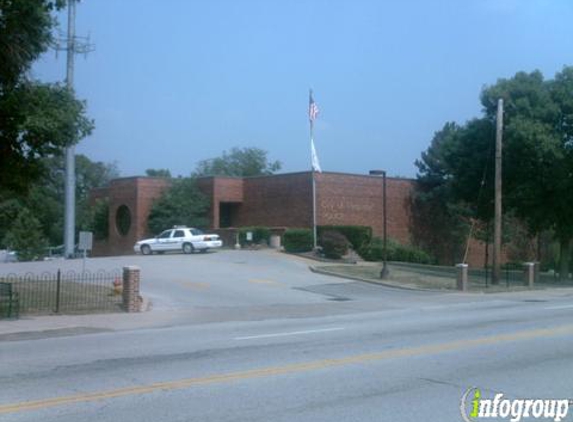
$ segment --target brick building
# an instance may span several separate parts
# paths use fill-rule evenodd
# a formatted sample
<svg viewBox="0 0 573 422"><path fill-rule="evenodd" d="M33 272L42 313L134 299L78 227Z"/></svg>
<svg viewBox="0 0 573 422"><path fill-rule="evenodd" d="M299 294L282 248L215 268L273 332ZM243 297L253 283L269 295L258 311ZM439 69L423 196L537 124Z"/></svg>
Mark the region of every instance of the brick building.
<svg viewBox="0 0 573 422"><path fill-rule="evenodd" d="M224 177L205 177L198 180L199 189L208 197L211 205L209 213L210 229L220 229L249 226L260 226L288 228L312 227L312 172L302 172L267 176L240 178ZM107 241L95 242L94 255L115 255L133 253L133 243L152 234L147 231L147 219L153 202L170 185L167 179L144 177L114 179L108 187L96 189L92 193L92 200L107 198L109 202L109 233ZM315 173L317 206L317 225L371 225L376 236L381 236L383 229L383 179L379 176L325 172ZM414 181L400 178L387 178L388 236L404 244L410 243L410 199Z"/></svg>
<svg viewBox="0 0 573 422"><path fill-rule="evenodd" d="M198 179L198 187L210 200L209 229L219 233L227 245L232 244L234 237L232 231L226 229L250 226L267 226L280 232L286 228L312 228L312 172L299 172L276 175L240 178L234 177L206 177ZM107 198L109 202L109 231L107 240L94 242L93 256L132 254L135 241L157 234L148 232L147 219L153 203L169 185L169 179L146 177L130 177L113 180L107 187L92 190L91 201ZM316 173L317 225L363 225L372 227L375 236L381 237L383 233L383 179L379 176L324 172ZM412 226L412 194L416 180L388 177L387 182L387 219L388 237L404 244L411 244L413 239ZM484 254L484 243L471 239L467 261L473 266L483 266Z"/></svg>

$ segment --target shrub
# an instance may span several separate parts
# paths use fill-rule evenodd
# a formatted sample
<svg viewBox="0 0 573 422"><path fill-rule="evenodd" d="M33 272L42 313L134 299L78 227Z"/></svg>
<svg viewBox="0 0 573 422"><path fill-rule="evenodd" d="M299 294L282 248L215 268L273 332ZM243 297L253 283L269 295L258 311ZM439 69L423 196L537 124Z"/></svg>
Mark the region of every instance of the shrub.
<svg viewBox="0 0 573 422"><path fill-rule="evenodd" d="M307 252L313 250L313 235L312 230L308 229L289 229L284 232L283 241L285 251L290 252Z"/></svg>
<svg viewBox="0 0 573 422"><path fill-rule="evenodd" d="M340 233L345 236L348 241L352 246L354 250L360 250L364 244L365 245L370 244L372 239L372 228L368 226L348 225L350 226L320 226L317 228L319 237L321 237L324 232L329 231L335 231Z"/></svg>
<svg viewBox="0 0 573 422"><path fill-rule="evenodd" d="M402 245L393 240L389 239L387 246L387 261L407 262L425 264L431 264L435 261L429 254L422 250L411 246ZM378 238L373 238L371 243L364 246L358 251L364 260L371 261L382 261L384 256L383 240Z"/></svg>
<svg viewBox="0 0 573 422"><path fill-rule="evenodd" d="M43 236L40 223L38 220L28 208L22 208L17 217L6 234L3 242L10 249L16 251L19 261L27 261L36 260L42 258L46 251L47 241Z"/></svg>
<svg viewBox="0 0 573 422"><path fill-rule="evenodd" d="M239 241L241 245L250 244L248 243L257 244L263 243L269 244L271 233L270 229L266 227L244 227L239 229ZM247 232L251 232L253 236L251 241L247 241Z"/></svg>
<svg viewBox="0 0 573 422"><path fill-rule="evenodd" d="M325 231L321 234L320 239L320 243L322 247L324 254L327 258L335 259L339 259L348 252L349 241L345 236L338 231L330 230L332 231Z"/></svg>

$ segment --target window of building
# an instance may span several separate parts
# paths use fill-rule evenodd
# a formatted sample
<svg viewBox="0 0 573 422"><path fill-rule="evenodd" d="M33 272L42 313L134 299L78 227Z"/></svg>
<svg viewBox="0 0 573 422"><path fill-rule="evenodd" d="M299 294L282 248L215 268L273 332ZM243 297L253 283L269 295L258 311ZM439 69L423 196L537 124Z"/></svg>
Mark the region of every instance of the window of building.
<svg viewBox="0 0 573 422"><path fill-rule="evenodd" d="M129 209L126 205L121 205L116 212L116 217L115 221L117 230L120 235L125 236L128 234L131 226L131 213Z"/></svg>

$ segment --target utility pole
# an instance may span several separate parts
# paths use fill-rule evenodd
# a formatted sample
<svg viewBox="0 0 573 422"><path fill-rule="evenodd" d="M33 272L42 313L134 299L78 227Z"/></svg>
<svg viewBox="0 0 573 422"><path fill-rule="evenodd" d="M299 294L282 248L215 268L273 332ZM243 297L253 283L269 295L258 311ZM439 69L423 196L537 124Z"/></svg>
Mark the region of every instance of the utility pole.
<svg viewBox="0 0 573 422"><path fill-rule="evenodd" d="M65 205L64 228L64 257L73 259L75 250L75 190L76 186L75 167L75 146L72 144L65 149ZM56 46L56 51L64 49L67 53L66 82L67 87L71 92L73 89L74 65L74 55L78 53L86 55L90 52L94 50L94 46L89 43L89 37L82 40L75 36L75 27L76 5L77 0L68 0L68 30L65 42L65 47Z"/></svg>
<svg viewBox="0 0 573 422"><path fill-rule="evenodd" d="M493 269L492 276L492 284L499 284L500 278L501 245L502 233L502 145L503 123L503 99L499 99L497 106L496 129L495 167L495 188L494 233Z"/></svg>
<svg viewBox="0 0 573 422"><path fill-rule="evenodd" d="M69 145L65 151L65 212L64 239L65 257L70 258L74 257L75 241L75 149L74 145ZM75 14L76 4L75 0L69 0L68 5L68 26L67 49L66 84L69 90L73 90L73 80L75 45Z"/></svg>

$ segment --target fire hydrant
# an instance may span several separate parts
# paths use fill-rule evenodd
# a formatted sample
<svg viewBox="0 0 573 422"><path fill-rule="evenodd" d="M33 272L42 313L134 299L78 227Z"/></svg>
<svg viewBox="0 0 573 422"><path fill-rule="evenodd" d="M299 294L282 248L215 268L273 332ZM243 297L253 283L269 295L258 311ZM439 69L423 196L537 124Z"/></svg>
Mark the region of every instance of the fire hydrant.
<svg viewBox="0 0 573 422"><path fill-rule="evenodd" d="M114 294L116 295L120 295L122 292L123 288L121 279L118 277L116 277L113 282L113 286Z"/></svg>

